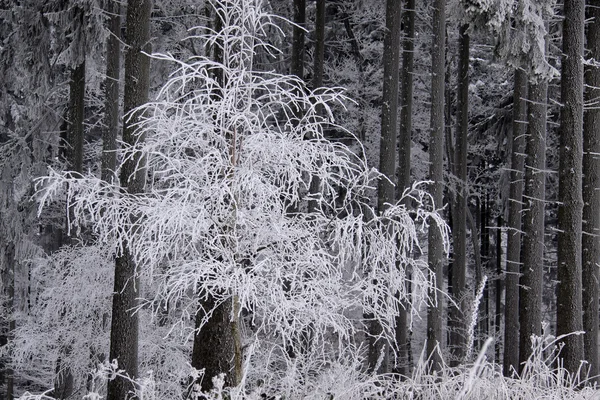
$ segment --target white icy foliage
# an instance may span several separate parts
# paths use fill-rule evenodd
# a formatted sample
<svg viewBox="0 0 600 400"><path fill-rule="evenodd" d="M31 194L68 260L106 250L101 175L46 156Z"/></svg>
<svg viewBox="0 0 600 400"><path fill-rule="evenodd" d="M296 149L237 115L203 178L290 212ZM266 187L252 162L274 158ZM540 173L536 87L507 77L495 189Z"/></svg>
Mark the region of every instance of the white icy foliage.
<svg viewBox="0 0 600 400"><path fill-rule="evenodd" d="M324 129L345 129L333 122L330 105L349 101L339 89L309 89L298 78L253 69L253 58L258 50L276 52L266 41L265 28L275 28L271 16L262 12L263 1L213 1L224 22L223 30L189 38L223 48L223 64L202 56L183 62L168 54L155 54L154 58L177 66L155 101L143 106L144 116L137 124L140 141L134 146L123 145L118 159L125 160L141 152L148 180L145 193L132 195L91 175L78 179L53 171L38 183L41 208L55 195L66 192L68 203L76 220L70 221L72 230L88 225L99 243L108 244L121 253L125 245L135 259L139 272L150 276L158 290L143 303L158 309L167 303L183 309L182 318L194 318L198 296L211 296L222 302L235 297L240 305L238 319L245 315L246 373L244 384L251 388L259 382L289 393L314 387L336 362L355 369L361 349L353 344L363 337L362 313L372 314L384 329L382 339L394 344L395 318L403 301L411 302L413 314L429 300L427 293L432 287L426 263L411 257L419 245L418 234L433 218L442 229L446 247L448 230L428 195L416 185L403 194L415 207L409 210L401 203L392 205L380 216L368 204L366 193L380 176L343 144L326 140ZM308 193L311 179L320 178L321 192L311 197ZM407 268L412 272L412 296L406 294ZM305 205L309 197L317 201L317 210L309 213ZM214 71L223 71L223 85L215 78ZM322 116L316 111L319 105L326 111ZM305 336L309 334L311 345L307 346ZM292 347L297 357L288 357Z"/></svg>
<svg viewBox="0 0 600 400"><path fill-rule="evenodd" d="M483 28L491 32L497 39L496 52L511 66L515 68L523 68L529 73L530 79L544 79L549 80L559 75L558 71L547 60L545 37L548 33L547 27L549 20L555 15L554 8L557 0L460 0L464 22L470 22L474 28Z"/></svg>

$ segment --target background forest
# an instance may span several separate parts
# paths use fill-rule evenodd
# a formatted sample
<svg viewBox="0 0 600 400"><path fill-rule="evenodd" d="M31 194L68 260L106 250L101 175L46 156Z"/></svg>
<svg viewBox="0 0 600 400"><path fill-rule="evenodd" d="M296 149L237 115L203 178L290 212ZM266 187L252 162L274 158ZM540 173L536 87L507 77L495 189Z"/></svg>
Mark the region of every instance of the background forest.
<svg viewBox="0 0 600 400"><path fill-rule="evenodd" d="M194 0L0 0L0 278L2 291L0 329L0 398L5 399L340 399L419 398L423 399L596 398L599 371L600 155L600 0Z"/></svg>

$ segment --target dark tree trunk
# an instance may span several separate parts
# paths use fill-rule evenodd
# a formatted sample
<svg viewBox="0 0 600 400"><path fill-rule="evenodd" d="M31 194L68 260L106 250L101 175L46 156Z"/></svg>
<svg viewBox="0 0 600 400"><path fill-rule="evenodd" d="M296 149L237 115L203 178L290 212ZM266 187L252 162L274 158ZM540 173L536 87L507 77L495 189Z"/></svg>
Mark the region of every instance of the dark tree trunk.
<svg viewBox="0 0 600 400"><path fill-rule="evenodd" d="M383 84L379 171L386 177L378 181L378 210L381 215L396 199L396 154L398 109L399 71L400 39L401 29L401 3L396 0L386 0L386 29L384 39L384 48L383 65L384 69ZM382 348L385 346L379 341L374 341L372 337L369 349L369 368L374 368ZM401 353L400 363L406 362ZM385 372L385 365L381 372ZM407 327L402 327L405 331Z"/></svg>
<svg viewBox="0 0 600 400"><path fill-rule="evenodd" d="M588 371L594 382L598 383L599 365L598 343L599 307L599 283L600 278L598 263L600 259L600 191L600 162L599 158L600 150L600 110L598 102L600 94L600 68L592 66L585 66L586 99L590 106L584 113L583 158L583 198L584 202L583 215L582 258L583 290L582 294L583 306L583 325L585 332L584 341L585 357L589 364ZM590 58L600 61L600 0L590 0L587 7L588 17L594 19L588 27L587 36L587 46Z"/></svg>
<svg viewBox="0 0 600 400"><path fill-rule="evenodd" d="M581 257L582 239L582 213L583 209L582 188L583 122L583 64L584 14L585 0L564 0L563 40L563 55L561 65L561 101L562 105L560 127L560 133L558 215L558 250L557 255L558 265L557 274L558 278L557 297L557 336L583 330L582 311L582 261ZM564 360L564 367L573 374L577 372L584 357L583 339L582 335L569 335L563 340L564 346L561 355Z"/></svg>
<svg viewBox="0 0 600 400"><path fill-rule="evenodd" d="M14 316L14 295L15 289L14 285L15 261L15 245L12 241L5 244L3 265L2 272L2 287L5 298L3 305L5 311L8 318L3 321L2 327L2 333L0 336L0 346L6 345L13 337L14 328L16 328ZM0 384L6 389L0 398L7 400L12 400L14 397L14 371L11 366L11 359L7 356L2 357Z"/></svg>
<svg viewBox="0 0 600 400"><path fill-rule="evenodd" d="M84 132L83 124L84 120L85 80L85 59L71 70L69 105L69 123L67 131L67 139L66 148L67 160L69 165L69 169L80 174L83 169L83 154Z"/></svg>
<svg viewBox="0 0 600 400"><path fill-rule="evenodd" d="M433 6L432 78L431 98L432 104L431 109L429 158L430 162L429 179L433 182L430 186L430 191L436 207L441 207L443 202L443 157L445 126L444 94L445 90L445 33L446 4L445 0L435 0ZM430 293L431 299L436 299L436 303L428 307L427 326L427 354L431 360L430 368L438 371L441 367L441 354L437 351L437 347L443 347L442 319L443 315L443 297L434 291ZM428 262L437 290L443 291L443 247L441 235L436 223L432 221L428 234Z"/></svg>
<svg viewBox="0 0 600 400"><path fill-rule="evenodd" d="M138 372L138 314L131 312L138 306L139 288L139 279L136 273L136 267L127 247L128 243L124 243L125 252L116 258L110 341L110 360L116 359L120 368L132 379L137 378ZM150 53L150 17L152 6L152 0L128 0L126 22L126 36L128 47L125 57L124 113L127 114L148 101L150 58L141 52ZM120 184L131 194L143 192L145 184L145 170L139 167L135 175L136 165L145 163L139 155L125 161L121 169ZM136 389L131 382L118 377L108 382L107 400L122 400L132 396L131 392ZM123 120L123 142L133 145L138 138L135 134L136 115Z"/></svg>
<svg viewBox="0 0 600 400"><path fill-rule="evenodd" d="M314 60L312 86L314 90L323 87L324 62L325 38L325 27L326 7L325 0L316 0L315 38ZM309 212L314 212L318 206L318 201L313 197L316 197L320 191L321 181L317 176L313 176L311 181L309 190L312 198L308 201L308 208ZM320 106L317 113L322 114L323 111Z"/></svg>
<svg viewBox="0 0 600 400"><path fill-rule="evenodd" d="M304 28L306 24L306 0L294 0L293 6L294 22L297 26L293 27L292 49L291 54L291 74L295 75L302 80L304 76L304 64L305 42L305 33Z"/></svg>
<svg viewBox="0 0 600 400"><path fill-rule="evenodd" d="M467 180L468 93L469 79L469 37L467 33L468 25L461 25L459 33L459 47L457 101L457 126L454 150L454 171L458 184L456 192L452 223L453 253L452 297L458 308L450 305L450 341L449 346L452 354L451 365L455 366L463 361L465 354L467 318L466 309L467 311L469 297L466 292L466 245L467 197L468 193Z"/></svg>
<svg viewBox="0 0 600 400"><path fill-rule="evenodd" d="M222 373L225 374L225 386L237 386L241 377L242 361L239 333L237 322L236 310L234 310L234 298L227 300L220 304L216 304L215 299L210 295L201 301L201 306L196 316L196 328L197 332L194 338L191 366L199 370L204 369L204 377L200 384L202 391L208 391L213 388L212 379ZM214 310L203 327L199 329L202 322L210 310Z"/></svg>
<svg viewBox="0 0 600 400"><path fill-rule="evenodd" d="M397 198L399 198L404 190L411 186L411 162L413 87L414 53L415 19L415 0L406 0L405 7L402 12L402 25L405 31L402 42L402 66L400 74L400 91L401 95L399 137L398 172ZM399 347L399 360L396 372L406 377L409 373L411 348L408 327L408 316L410 304L405 300L396 319L396 342Z"/></svg>
<svg viewBox="0 0 600 400"><path fill-rule="evenodd" d="M496 233L496 269L497 275L495 289L496 290L495 297L495 335L497 338L501 338L501 332L502 318L504 314L504 311L502 307L502 302L503 282L500 278L503 272L502 265L502 228L503 224L501 214L497 218L495 235ZM495 346L495 360L498 365L501 361L501 340L497 340Z"/></svg>
<svg viewBox="0 0 600 400"><path fill-rule="evenodd" d="M105 127L103 131L103 146L101 176L104 181L112 182L115 176L116 162L117 137L119 116L119 91L120 69L120 37L121 25L120 4L114 0L108 0L107 5L107 13L110 17L108 25L110 33L107 42L107 47L106 56L107 60L105 86L104 90L105 94Z"/></svg>
<svg viewBox="0 0 600 400"><path fill-rule="evenodd" d="M520 284L520 340L519 363L521 369L531 354L532 348L531 335L541 336L542 330L542 299L544 255L545 171L547 103L547 81L539 78L538 82L531 82L529 86L529 105L525 168L524 210L523 217L523 248Z"/></svg>
<svg viewBox="0 0 600 400"><path fill-rule="evenodd" d="M523 176L524 160L523 155L525 144L524 139L526 126L527 108L526 102L527 94L527 75L522 69L516 69L514 77L513 117L512 132L508 139L511 147L511 153L510 190L508 208L507 245L505 283L505 319L504 342L503 372L505 376L511 376L514 371L518 371L519 353L519 284L521 237L521 219L523 184Z"/></svg>

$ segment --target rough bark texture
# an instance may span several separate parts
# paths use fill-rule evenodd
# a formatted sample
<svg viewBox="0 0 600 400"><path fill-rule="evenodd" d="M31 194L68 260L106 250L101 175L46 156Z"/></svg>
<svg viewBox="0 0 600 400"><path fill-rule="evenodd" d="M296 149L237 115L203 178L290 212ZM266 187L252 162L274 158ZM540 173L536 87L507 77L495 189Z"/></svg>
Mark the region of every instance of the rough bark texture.
<svg viewBox="0 0 600 400"><path fill-rule="evenodd" d="M110 360L117 360L120 369L131 378L137 377L138 371L138 314L131 311L137 307L139 284L135 265L130 254L126 251L116 258L112 312L110 347ZM125 56L124 114L126 114L148 101L150 59L142 51L150 53L149 35L152 0L128 0L126 23L126 41L129 46ZM137 157L126 160L122 168L120 178L121 185L131 193L141 193L144 189L146 172L142 169L134 174L138 162L144 163ZM131 397L134 387L131 382L121 378L117 378L108 382L107 393L107 400L122 400ZM137 139L134 125L135 115L123 121L123 142L133 144Z"/></svg>
<svg viewBox="0 0 600 400"><path fill-rule="evenodd" d="M323 86L324 62L325 36L325 13L326 9L325 4L325 0L316 0L315 40L314 60L312 86L314 90ZM313 175L309 190L312 197L318 196L320 190L321 182L319 178ZM310 213L317 209L318 203L316 200L312 199L308 203L308 209ZM322 113L322 110L318 109L318 113Z"/></svg>
<svg viewBox="0 0 600 400"><path fill-rule="evenodd" d="M84 117L85 81L85 60L71 70L69 104L69 123L67 133L66 154L70 170L81 173L83 168L83 145L84 127L83 129Z"/></svg>
<svg viewBox="0 0 600 400"><path fill-rule="evenodd" d="M563 49L561 79L561 101L562 105L560 127L559 201L558 218L558 261L557 318L557 336L582 330L582 263L581 259L582 219L583 201L582 197L583 111L583 72L584 0L564 0ZM565 346L561 353L565 368L572 373L576 373L584 356L583 339L582 335L571 335L562 340Z"/></svg>
<svg viewBox="0 0 600 400"><path fill-rule="evenodd" d="M546 125L547 115L547 81L542 79L537 82L531 82L529 86L529 106L526 145L525 176L523 226L523 248L521 274L519 288L520 313L519 317L520 325L520 340L519 365L521 369L532 352L531 335L540 336L542 327L542 301L544 253L545 178Z"/></svg>
<svg viewBox="0 0 600 400"><path fill-rule="evenodd" d="M415 0L407 0L402 13L402 25L404 29L404 34L402 42L402 65L400 75L400 82L401 102L400 107L399 144L397 197L400 197L404 189L411 186L411 150L413 95L414 49L415 27ZM404 376L408 376L409 370L411 348L408 327L408 315L410 304L403 302L404 308L400 309L396 321L396 342L399 347L399 358L395 372L399 373Z"/></svg>
<svg viewBox="0 0 600 400"><path fill-rule="evenodd" d="M513 119L512 135L509 139L511 150L510 190L508 207L506 268L505 277L505 319L504 342L503 371L505 376L510 376L514 371L518 371L519 353L519 287L521 232L521 219L523 184L523 176L524 160L523 155L525 144L524 138L526 130L527 107L526 103L527 93L527 76L523 70L517 69L514 76Z"/></svg>
<svg viewBox="0 0 600 400"><path fill-rule="evenodd" d="M435 0L433 7L433 28L432 61L431 119L430 123L431 129L430 137L429 158L430 162L429 177L433 182L430 186L430 191L436 207L441 207L443 202L443 160L445 117L444 103L445 83L445 24L445 12L446 4L445 0ZM429 296L437 300L435 304L428 307L427 326L427 355L431 357L430 369L437 370L441 369L441 355L435 350L437 346L443 347L442 317L443 313L443 296L433 291ZM441 236L436 223L432 222L429 229L428 238L428 262L430 270L434 275L436 289L443 290L443 246Z"/></svg>
<svg viewBox="0 0 600 400"><path fill-rule="evenodd" d="M107 45L106 56L107 60L105 86L104 90L105 94L105 126L103 132L103 146L101 176L104 181L111 182L114 178L114 174L116 166L116 160L117 136L119 116L119 90L120 68L120 35L121 25L120 4L112 0L107 1L107 12L110 17L108 24L110 33L107 39Z"/></svg>
<svg viewBox="0 0 600 400"><path fill-rule="evenodd" d="M582 258L583 290L582 294L583 306L583 325L585 332L584 341L585 357L589 364L588 371L593 380L598 383L599 365L598 343L599 307L599 291L600 233L600 169L600 129L600 105L597 101L600 97L600 68L591 66L585 66L585 96L590 108L584 112L583 157L583 198L584 202L583 215ZM593 19L588 27L587 36L588 59L600 60L600 0L589 0L587 9L588 17Z"/></svg>
<svg viewBox="0 0 600 400"><path fill-rule="evenodd" d="M294 0L293 8L294 16L294 22L297 26L293 26L293 32L291 56L291 68L290 70L291 74L295 75L299 78L303 80L304 72L305 33L304 29L306 20L306 0Z"/></svg>
<svg viewBox="0 0 600 400"><path fill-rule="evenodd" d="M394 0L386 0L386 29L384 39L384 48L383 65L384 69L383 86L379 170L386 177L378 181L378 210L381 215L391 204L395 203L397 178L396 177L396 154L398 111L399 67L401 23L401 2ZM372 369L375 365L383 344L379 342L370 343L369 362Z"/></svg>
<svg viewBox="0 0 600 400"><path fill-rule="evenodd" d="M453 250L453 260L452 289L453 300L459 307L450 306L450 341L449 346L452 354L451 365L456 365L463 361L465 355L466 335L466 312L468 305L468 297L466 291L466 234L467 212L467 166L468 104L469 76L468 72L469 66L469 37L467 33L468 25L462 25L459 29L459 48L457 90L457 119L454 152L454 170L457 180L457 184L452 224Z"/></svg>
<svg viewBox="0 0 600 400"><path fill-rule="evenodd" d="M213 297L209 296L201 302L201 307L196 316L196 324L197 334L195 335L192 353L192 367L199 370L204 369L204 379L200 382L200 386L203 391L208 391L213 388L212 378L222 373L225 374L225 386L237 386L241 377L241 352L237 319L231 317L235 314L233 308L234 298L217 305ZM208 318L207 323L198 331L203 318ZM209 318L205 312L214 310Z"/></svg>

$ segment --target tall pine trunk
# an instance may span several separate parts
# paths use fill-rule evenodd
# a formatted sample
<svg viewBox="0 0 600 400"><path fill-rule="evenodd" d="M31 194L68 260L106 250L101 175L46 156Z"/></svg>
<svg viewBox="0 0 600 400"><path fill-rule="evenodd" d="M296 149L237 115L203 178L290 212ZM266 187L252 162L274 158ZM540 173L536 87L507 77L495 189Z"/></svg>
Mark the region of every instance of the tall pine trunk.
<svg viewBox="0 0 600 400"><path fill-rule="evenodd" d="M599 271L600 253L600 190L600 133L600 108L598 102L600 95L600 70L597 66L585 65L585 95L589 108L584 113L583 150L583 198L584 202L583 215L582 258L583 290L582 294L583 306L583 325L585 332L584 341L585 357L589 364L588 371L593 380L598 383L599 365L598 343L599 307L599 286L600 275ZM592 17L592 23L588 25L587 38L588 57L595 60L600 60L600 0L590 0L587 7L588 19Z"/></svg>
<svg viewBox="0 0 600 400"><path fill-rule="evenodd" d="M435 0L433 6L433 40L432 44L431 105L429 160L430 164L429 170L430 192L436 207L441 207L443 202L443 157L445 126L444 94L445 90L445 68L446 4L445 0ZM432 222L429 228L428 237L428 264L434 280L435 286L430 293L430 297L436 302L428 307L427 324L427 353L431 361L430 369L437 370L441 368L441 355L437 348L443 344L442 320L443 314L443 296L436 291L443 291L443 243L440 231L436 223Z"/></svg>
<svg viewBox="0 0 600 400"><path fill-rule="evenodd" d="M411 155L412 133L413 87L415 20L415 0L406 0L404 9L402 11L402 25L404 29L404 34L402 42L402 63L400 75L400 90L401 98L400 111L399 140L397 197L401 197L402 191L411 186ZM409 375L411 345L408 327L408 316L410 304L405 301L396 318L396 342L399 347L399 361L395 371L403 376ZM411 288L409 283L407 289Z"/></svg>
<svg viewBox="0 0 600 400"><path fill-rule="evenodd" d="M110 183L113 180L117 162L116 157L118 124L119 118L119 91L120 69L120 37L121 25L120 4L115 0L109 0L107 4L107 12L110 17L108 22L109 34L106 45L106 61L107 59L105 86L104 90L105 96L105 127L103 133L103 147L101 173L102 179Z"/></svg>
<svg viewBox="0 0 600 400"><path fill-rule="evenodd" d="M401 2L394 0L386 0L386 29L384 39L384 47L383 66L384 70L383 85L379 171L385 176L378 182L378 212L382 215L389 205L395 203L396 195L395 191L397 182L396 173L396 155L398 110L399 66L401 22ZM371 338L369 358L370 367L374 368L380 353L384 346L381 342ZM394 269L397 266L389 266ZM377 326L375 330L381 330ZM386 372L384 367L381 371Z"/></svg>
<svg viewBox="0 0 600 400"><path fill-rule="evenodd" d="M454 171L458 184L452 221L453 253L452 293L453 299L457 306L450 306L450 321L452 325L450 329L450 342L449 346L452 354L451 365L456 365L463 361L465 355L466 333L466 311L468 307L468 297L466 291L466 249L467 197L468 193L467 180L468 123L469 57L469 37L467 31L469 25L461 25L459 29L459 47L457 101L457 125L454 152Z"/></svg>
<svg viewBox="0 0 600 400"><path fill-rule="evenodd" d="M136 115L130 114L134 109L148 102L150 58L141 52L150 53L150 17L152 6L152 0L128 0L126 20L126 42L129 46L125 55L124 113L129 116L123 120L123 141L128 144L134 144L138 138L135 134ZM123 243L125 251L116 258L110 341L110 360L117 360L120 369L132 379L138 378L138 313L133 312L138 305L139 289L139 280L136 273L136 267L132 257L127 248L127 243ZM120 184L131 194L140 193L145 189L145 174L143 169L136 170L137 164L145 162L138 156L125 160L120 173ZM118 377L108 382L107 400L121 400L130 397L135 387L132 383L125 379Z"/></svg>
<svg viewBox="0 0 600 400"><path fill-rule="evenodd" d="M583 330L582 311L582 267L581 252L583 204L582 193L583 115L583 64L584 14L585 0L564 0L563 40L563 55L561 65L561 104L559 169L558 248L557 258L558 262L557 319L557 336ZM564 360L564 366L570 373L576 373L584 356L583 339L582 335L570 335L563 339L564 346L561 355Z"/></svg>
<svg viewBox="0 0 600 400"><path fill-rule="evenodd" d="M514 77L513 115L512 132L509 141L511 148L510 190L508 208L506 261L505 282L505 317L504 340L503 372L505 376L510 376L514 371L518 371L519 353L519 285L521 237L523 178L524 159L523 154L525 145L524 138L526 130L527 107L526 103L527 93L527 76L524 70L516 69Z"/></svg>
<svg viewBox="0 0 600 400"><path fill-rule="evenodd" d="M532 348L531 335L541 336L542 330L542 303L543 281L544 251L545 180L546 123L547 117L547 94L548 82L542 77L536 81L532 81L529 86L529 102L526 147L523 225L522 264L519 286L520 316L520 340L519 363L521 369L531 354Z"/></svg>

